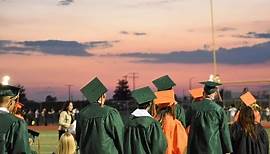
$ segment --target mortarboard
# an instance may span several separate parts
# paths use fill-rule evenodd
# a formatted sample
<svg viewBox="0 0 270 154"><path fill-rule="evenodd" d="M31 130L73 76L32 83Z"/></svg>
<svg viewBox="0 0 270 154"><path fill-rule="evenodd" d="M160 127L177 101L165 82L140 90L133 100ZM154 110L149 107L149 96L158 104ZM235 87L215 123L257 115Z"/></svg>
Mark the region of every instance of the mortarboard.
<svg viewBox="0 0 270 154"><path fill-rule="evenodd" d="M142 104L149 102L155 99L156 97L153 91L148 87L144 87L142 88L137 89L133 91L132 90L132 94L131 92L133 98L134 98L139 105Z"/></svg>
<svg viewBox="0 0 270 154"><path fill-rule="evenodd" d="M204 85L204 92L207 94L212 94L212 93L216 92L216 90L217 86L218 86L222 85L220 81L220 79L218 75L215 76L211 74L209 77L210 78L206 81L202 82L199 82Z"/></svg>
<svg viewBox="0 0 270 154"><path fill-rule="evenodd" d="M107 92L107 89L100 80L96 77L92 80L80 90L87 99L88 101L92 103L93 102L97 102L100 97L105 93Z"/></svg>
<svg viewBox="0 0 270 154"><path fill-rule="evenodd" d="M204 89L202 88L197 88L189 90L189 92L194 99L200 98L204 96L203 95Z"/></svg>
<svg viewBox="0 0 270 154"><path fill-rule="evenodd" d="M256 103L256 100L254 96L248 91L249 92L247 92L244 94L240 96L240 99L246 104L244 105L250 106L255 103Z"/></svg>
<svg viewBox="0 0 270 154"><path fill-rule="evenodd" d="M166 90L170 89L176 85L171 78L167 75L163 76L159 78L152 81L153 84L157 87L158 91Z"/></svg>
<svg viewBox="0 0 270 154"><path fill-rule="evenodd" d="M20 91L20 88L13 86L8 85L4 85L0 84L0 97L2 97L9 96L14 97L18 95Z"/></svg>
<svg viewBox="0 0 270 154"><path fill-rule="evenodd" d="M157 98L155 100L154 98L154 103L159 106L170 106L174 104L175 104L175 97L174 97L175 95L173 90L164 90L166 91L161 91L155 92L155 94Z"/></svg>

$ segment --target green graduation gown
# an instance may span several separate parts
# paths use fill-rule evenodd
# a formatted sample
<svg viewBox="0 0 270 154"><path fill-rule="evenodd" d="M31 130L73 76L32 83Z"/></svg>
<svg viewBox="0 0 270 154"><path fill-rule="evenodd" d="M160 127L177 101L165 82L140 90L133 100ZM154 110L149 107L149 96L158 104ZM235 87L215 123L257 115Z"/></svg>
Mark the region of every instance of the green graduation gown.
<svg viewBox="0 0 270 154"><path fill-rule="evenodd" d="M188 154L217 154L228 153L232 152L232 148L226 114L224 110L217 104L210 100L206 99L199 102L194 102L191 106L190 110L188 110L187 115L187 126L191 125L190 126L190 130L188 140Z"/></svg>
<svg viewBox="0 0 270 154"><path fill-rule="evenodd" d="M186 123L185 112L184 108L178 103L176 105L175 114L176 112L175 116L176 114L176 119L177 119L181 122L184 127L186 127Z"/></svg>
<svg viewBox="0 0 270 154"><path fill-rule="evenodd" d="M85 154L89 153L100 154L123 154L123 148L124 126L121 117L118 111L115 109L105 105L102 107L97 103L90 103L89 105L82 109L78 116L76 130L76 138L80 149L80 153Z"/></svg>
<svg viewBox="0 0 270 154"><path fill-rule="evenodd" d="M9 113L5 112L1 112L0 115L1 126L0 129L0 154L30 154L31 152L29 142L29 138L28 133L27 126L24 120L20 119Z"/></svg>
<svg viewBox="0 0 270 154"><path fill-rule="evenodd" d="M167 143L161 127L159 122L154 119L151 117L144 116L140 117L131 116L128 121L126 125L125 133L124 150L126 154L161 154L165 153L167 147Z"/></svg>

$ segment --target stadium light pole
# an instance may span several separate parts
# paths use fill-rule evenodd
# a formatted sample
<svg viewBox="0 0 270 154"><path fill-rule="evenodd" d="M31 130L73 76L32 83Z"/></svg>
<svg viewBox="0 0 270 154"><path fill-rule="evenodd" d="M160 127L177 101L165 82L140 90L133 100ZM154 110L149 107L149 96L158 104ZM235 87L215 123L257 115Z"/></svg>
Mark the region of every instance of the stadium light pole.
<svg viewBox="0 0 270 154"><path fill-rule="evenodd" d="M213 62L213 71L214 75L217 75L217 67L216 52L216 47L215 34L214 19L214 15L213 4L213 0L210 0L210 5L211 21L211 25L212 41L212 46Z"/></svg>

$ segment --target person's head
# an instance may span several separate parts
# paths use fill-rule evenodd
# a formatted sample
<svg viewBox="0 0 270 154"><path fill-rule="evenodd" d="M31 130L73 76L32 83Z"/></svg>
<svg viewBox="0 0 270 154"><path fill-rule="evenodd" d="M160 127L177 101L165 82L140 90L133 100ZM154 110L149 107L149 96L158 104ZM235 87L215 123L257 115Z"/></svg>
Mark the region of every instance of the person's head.
<svg viewBox="0 0 270 154"><path fill-rule="evenodd" d="M244 105L245 106L241 107L239 115L238 122L241 126L247 135L249 135L253 138L256 138L255 127L255 116L252 108L248 106Z"/></svg>
<svg viewBox="0 0 270 154"><path fill-rule="evenodd" d="M5 96L4 97L0 97L0 107L4 107L6 108L11 112L13 112L15 110L15 106L17 101L17 97Z"/></svg>
<svg viewBox="0 0 270 154"><path fill-rule="evenodd" d="M209 93L205 91L204 94L205 99L206 98L210 98L211 100L215 100L217 97L217 92L216 91L212 93Z"/></svg>
<svg viewBox="0 0 270 154"><path fill-rule="evenodd" d="M142 87L144 88L140 88L133 91L132 92L131 94L132 96L135 100L138 105L138 108L141 109L145 109L149 110L150 106L151 105L153 101L156 97L154 93L150 88L151 87Z"/></svg>
<svg viewBox="0 0 270 154"><path fill-rule="evenodd" d="M157 97L154 101L155 110L152 110L153 116L157 115L160 119L162 119L166 116L165 115L169 114L174 117L175 117L174 111L175 113L175 107L177 103L175 99L175 94L173 90L167 90L165 91L161 91L155 92L156 97Z"/></svg>
<svg viewBox="0 0 270 154"><path fill-rule="evenodd" d="M174 104L170 106L156 106L156 114L157 112L156 117L159 119L157 120L161 122L165 116L166 114L167 116L167 114L171 116L175 119L176 117L176 104Z"/></svg>
<svg viewBox="0 0 270 154"><path fill-rule="evenodd" d="M151 102L151 101L147 102L146 102L142 104L138 104L138 109L148 109L152 103Z"/></svg>
<svg viewBox="0 0 270 154"><path fill-rule="evenodd" d="M70 102L67 102L64 104L63 111L72 112L73 108L73 103L69 101Z"/></svg>
<svg viewBox="0 0 270 154"><path fill-rule="evenodd" d="M8 85L4 85L0 84L0 107L4 107L8 109L12 113L15 108L16 102L18 101L20 88Z"/></svg>
<svg viewBox="0 0 270 154"><path fill-rule="evenodd" d="M58 146L57 151L58 154L75 154L76 150L76 147L75 140L72 134L67 132L63 134L60 138Z"/></svg>
<svg viewBox="0 0 270 154"><path fill-rule="evenodd" d="M202 82L199 82L204 85L204 96L205 98L209 98L213 100L216 99L219 94L218 87L218 86L222 85L220 81L220 79L218 75L212 75L212 74L208 77L210 78L206 81Z"/></svg>

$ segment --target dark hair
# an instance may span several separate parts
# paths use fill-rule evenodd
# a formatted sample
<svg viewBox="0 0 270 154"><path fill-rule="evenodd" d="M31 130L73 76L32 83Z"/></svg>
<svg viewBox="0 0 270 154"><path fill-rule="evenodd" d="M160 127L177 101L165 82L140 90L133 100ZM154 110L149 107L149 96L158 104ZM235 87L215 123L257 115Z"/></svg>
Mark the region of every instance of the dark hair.
<svg viewBox="0 0 270 154"><path fill-rule="evenodd" d="M68 111L68 107L70 103L71 103L73 102L69 101L65 103L64 104L62 110L63 111Z"/></svg>
<svg viewBox="0 0 270 154"><path fill-rule="evenodd" d="M171 106L162 107L158 107L160 106L155 105L154 117L158 117L158 119L157 119L161 124L162 125L163 125L163 121L166 115L169 114L174 117L172 118L175 119L176 117L176 104L175 104Z"/></svg>
<svg viewBox="0 0 270 154"><path fill-rule="evenodd" d="M161 91L172 90L173 87L170 87L170 88L159 90L157 91Z"/></svg>
<svg viewBox="0 0 270 154"><path fill-rule="evenodd" d="M245 133L250 136L254 139L258 138L257 137L255 127L256 127L255 120L255 116L252 108L248 106L243 106L240 110L238 121L238 122L241 126Z"/></svg>
<svg viewBox="0 0 270 154"><path fill-rule="evenodd" d="M217 87L209 86L205 85L204 88L204 93L207 95L209 95L217 91Z"/></svg>
<svg viewBox="0 0 270 154"><path fill-rule="evenodd" d="M146 102L142 104L139 104L138 107L140 109L145 109L149 106L151 102Z"/></svg>

